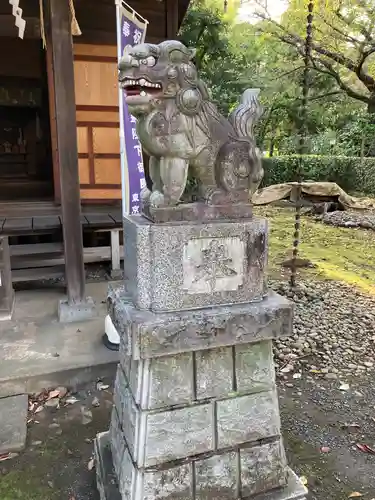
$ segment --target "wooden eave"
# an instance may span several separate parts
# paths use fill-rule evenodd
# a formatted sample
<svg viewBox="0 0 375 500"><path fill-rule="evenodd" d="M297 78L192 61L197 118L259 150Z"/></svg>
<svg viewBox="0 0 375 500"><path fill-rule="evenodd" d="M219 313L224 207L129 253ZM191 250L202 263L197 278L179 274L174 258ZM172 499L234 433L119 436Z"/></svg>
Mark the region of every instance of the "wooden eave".
<svg viewBox="0 0 375 500"><path fill-rule="evenodd" d="M116 44L115 0L74 0L77 20L82 31L82 36L78 37L82 43L93 43ZM149 21L148 38L149 42L158 42L170 36L170 30L167 30L168 8L174 1L178 1L178 23L180 27L189 5L189 0L127 0L129 4L140 14ZM22 0L23 16L26 22L25 38L40 38L39 0ZM7 2L0 2L0 36L17 37L18 31L14 24L14 18L11 13L11 5Z"/></svg>

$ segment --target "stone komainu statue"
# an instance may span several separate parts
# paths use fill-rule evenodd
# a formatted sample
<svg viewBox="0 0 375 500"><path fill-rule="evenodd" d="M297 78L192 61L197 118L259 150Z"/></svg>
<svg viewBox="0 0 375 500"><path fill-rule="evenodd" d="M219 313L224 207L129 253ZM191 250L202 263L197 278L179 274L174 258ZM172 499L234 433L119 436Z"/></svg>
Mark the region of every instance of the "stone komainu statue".
<svg viewBox="0 0 375 500"><path fill-rule="evenodd" d="M260 118L262 111L257 100L257 91L251 90L245 91L238 106L227 119L221 115L209 95L206 85L199 79L196 68L193 63L194 51L177 41L164 41L158 45L142 44L126 48L119 66L119 80L126 93L126 99L130 113L137 118L137 133L143 148L150 158L149 171L152 182L152 193L146 188L142 194L143 202L155 207L176 206L185 190L189 170L198 181L199 187L198 199L209 203L215 193L235 201L238 194L250 196L258 187L263 175L260 153L256 147L253 131L254 124Z"/></svg>

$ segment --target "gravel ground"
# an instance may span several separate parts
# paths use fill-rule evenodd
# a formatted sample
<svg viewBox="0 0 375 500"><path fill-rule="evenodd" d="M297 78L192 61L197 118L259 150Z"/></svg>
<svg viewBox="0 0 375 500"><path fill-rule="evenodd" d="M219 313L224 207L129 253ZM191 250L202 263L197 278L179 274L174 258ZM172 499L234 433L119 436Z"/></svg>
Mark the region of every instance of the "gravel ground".
<svg viewBox="0 0 375 500"><path fill-rule="evenodd" d="M375 230L375 211L335 211L333 212L329 212L323 215L318 217L317 219L323 221L323 223L339 227L343 227L354 228L359 227L361 228Z"/></svg>
<svg viewBox="0 0 375 500"><path fill-rule="evenodd" d="M293 300L295 304L295 313L293 331L293 336L276 341L274 349L277 370L280 377L286 380L292 377L296 379L301 378L303 372L307 378L314 378L318 375L330 380L345 379L373 372L375 368L374 360L375 346L375 298L364 294L346 285L329 281L321 282L315 281L300 281L296 290L291 291L286 283L273 283L273 289Z"/></svg>
<svg viewBox="0 0 375 500"><path fill-rule="evenodd" d="M375 464L375 386L374 382L375 322L375 298L361 293L346 285L338 283L300 280L297 288L292 293L285 283L276 282L272 284L274 289L295 302L295 315L293 336L275 342L274 350L278 381L283 433L289 462L298 474L305 477L309 491L308 500L340 500L358 497L368 500L375 500L375 476L373 472Z"/></svg>

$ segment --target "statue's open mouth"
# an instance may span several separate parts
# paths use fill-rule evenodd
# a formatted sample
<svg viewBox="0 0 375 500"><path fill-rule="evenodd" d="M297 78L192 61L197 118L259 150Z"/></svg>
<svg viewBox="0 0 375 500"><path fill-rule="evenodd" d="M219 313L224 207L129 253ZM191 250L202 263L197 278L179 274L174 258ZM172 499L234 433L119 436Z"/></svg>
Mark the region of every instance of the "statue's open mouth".
<svg viewBox="0 0 375 500"><path fill-rule="evenodd" d="M157 83L153 83L149 81L144 78L134 79L129 78L125 78L121 83L121 87L126 91L126 95L130 97L137 96L146 97L147 95L160 93L162 88L161 84Z"/></svg>

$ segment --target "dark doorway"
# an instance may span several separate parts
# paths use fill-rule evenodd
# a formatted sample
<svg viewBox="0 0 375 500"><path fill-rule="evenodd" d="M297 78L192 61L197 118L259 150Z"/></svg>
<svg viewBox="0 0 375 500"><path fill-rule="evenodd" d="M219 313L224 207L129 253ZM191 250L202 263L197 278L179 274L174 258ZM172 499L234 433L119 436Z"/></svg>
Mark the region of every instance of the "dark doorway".
<svg viewBox="0 0 375 500"><path fill-rule="evenodd" d="M0 63L0 201L37 200L46 200L53 199L54 194L53 183L53 169L51 148L47 74L46 69L45 53L40 40L33 40L2 37L0 41L2 49L2 57Z"/></svg>

